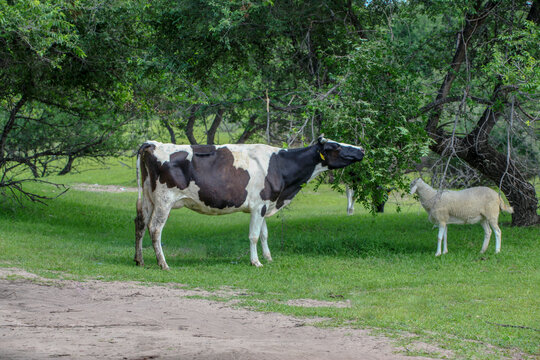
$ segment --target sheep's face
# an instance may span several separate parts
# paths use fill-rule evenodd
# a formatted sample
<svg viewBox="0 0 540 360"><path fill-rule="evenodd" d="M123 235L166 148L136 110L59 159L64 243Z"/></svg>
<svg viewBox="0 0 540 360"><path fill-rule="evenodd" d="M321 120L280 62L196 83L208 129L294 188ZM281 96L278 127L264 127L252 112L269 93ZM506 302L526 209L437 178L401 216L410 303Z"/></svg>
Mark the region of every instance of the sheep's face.
<svg viewBox="0 0 540 360"><path fill-rule="evenodd" d="M421 178L417 178L411 182L410 189L410 193L411 195L415 193L417 189L419 183L423 181L422 180Z"/></svg>

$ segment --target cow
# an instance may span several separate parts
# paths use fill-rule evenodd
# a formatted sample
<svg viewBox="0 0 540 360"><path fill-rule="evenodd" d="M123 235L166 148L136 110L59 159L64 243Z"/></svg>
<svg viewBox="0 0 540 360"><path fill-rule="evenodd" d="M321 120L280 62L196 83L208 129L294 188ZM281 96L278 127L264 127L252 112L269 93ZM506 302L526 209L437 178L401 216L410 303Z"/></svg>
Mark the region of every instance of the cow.
<svg viewBox="0 0 540 360"><path fill-rule="evenodd" d="M164 256L161 244L161 234L171 209L185 207L203 214L218 215L236 212L251 213L249 232L251 265L261 267L257 252L257 242L260 237L264 257L270 262L272 258L267 242L268 234L265 218L273 215L289 203L305 184L326 170L342 168L364 158L364 150L359 146L339 143L325 138L322 134L314 144L303 148L283 149L262 144L196 145L183 145L165 144L154 141L147 141L139 148L137 156L137 178L138 186L137 215L135 219L135 263L143 267L142 243L146 228L148 228L158 264L164 271L169 269Z"/></svg>

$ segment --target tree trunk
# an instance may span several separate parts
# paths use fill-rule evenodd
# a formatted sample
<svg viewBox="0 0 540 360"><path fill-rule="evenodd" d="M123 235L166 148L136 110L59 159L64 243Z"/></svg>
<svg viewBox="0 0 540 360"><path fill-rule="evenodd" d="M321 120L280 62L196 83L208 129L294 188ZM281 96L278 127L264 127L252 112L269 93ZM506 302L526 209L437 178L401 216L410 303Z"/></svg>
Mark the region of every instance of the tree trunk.
<svg viewBox="0 0 540 360"><path fill-rule="evenodd" d="M13 109L10 112L8 120L4 126L2 133L0 137L0 167L5 163L5 147L9 133L10 133L14 126L17 114L27 101L26 95L23 95L15 105Z"/></svg>
<svg viewBox="0 0 540 360"><path fill-rule="evenodd" d="M170 136L171 142L172 144L176 144L176 139L175 135L174 130L170 125L167 119L161 119L162 123L168 131Z"/></svg>
<svg viewBox="0 0 540 360"><path fill-rule="evenodd" d="M193 134L193 130L196 118L196 113L199 109L199 105L193 105L191 108L190 115L188 119L188 121L185 128L185 133L191 145L197 145L198 143L195 138Z"/></svg>
<svg viewBox="0 0 540 360"><path fill-rule="evenodd" d="M225 110L224 108L220 107L217 111L217 112L211 125L209 130L207 132L207 144L209 145L213 145L215 140L215 135L220 124L221 124Z"/></svg>
<svg viewBox="0 0 540 360"><path fill-rule="evenodd" d="M72 166L75 159L75 157L70 155L69 157L68 155L68 160L65 166L58 174L59 175L65 175L69 173L72 169Z"/></svg>
<svg viewBox="0 0 540 360"><path fill-rule="evenodd" d="M538 25L540 22L540 1L538 0L533 0L531 6L531 8L528 14L527 19L527 20L535 22Z"/></svg>
<svg viewBox="0 0 540 360"><path fill-rule="evenodd" d="M540 223L540 216L537 215L538 201L534 186L528 182L512 160L507 163L507 156L498 152L496 149L487 144L477 148L473 142L467 137L463 144L470 149L462 158L468 163L490 179L501 188L501 190L506 196L510 204L514 209L514 213L512 217L512 225L517 226L527 226Z"/></svg>
<svg viewBox="0 0 540 360"><path fill-rule="evenodd" d="M40 175L37 168L36 164L31 162L28 162L27 164L29 169L30 169L34 178L39 178L40 176Z"/></svg>
<svg viewBox="0 0 540 360"><path fill-rule="evenodd" d="M236 142L236 143L241 144L246 142L254 133L262 128L262 125L255 125L255 122L258 116L256 115L252 115L249 119L247 124L244 128L243 132Z"/></svg>

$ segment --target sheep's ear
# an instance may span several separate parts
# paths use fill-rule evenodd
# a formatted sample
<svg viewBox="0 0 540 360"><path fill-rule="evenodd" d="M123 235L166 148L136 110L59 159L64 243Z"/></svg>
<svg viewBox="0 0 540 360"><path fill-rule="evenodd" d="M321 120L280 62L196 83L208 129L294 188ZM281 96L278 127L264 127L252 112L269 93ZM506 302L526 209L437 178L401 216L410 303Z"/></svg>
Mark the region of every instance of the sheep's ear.
<svg viewBox="0 0 540 360"><path fill-rule="evenodd" d="M417 189L417 182L419 181L415 180L411 185L410 193L411 195L415 193Z"/></svg>

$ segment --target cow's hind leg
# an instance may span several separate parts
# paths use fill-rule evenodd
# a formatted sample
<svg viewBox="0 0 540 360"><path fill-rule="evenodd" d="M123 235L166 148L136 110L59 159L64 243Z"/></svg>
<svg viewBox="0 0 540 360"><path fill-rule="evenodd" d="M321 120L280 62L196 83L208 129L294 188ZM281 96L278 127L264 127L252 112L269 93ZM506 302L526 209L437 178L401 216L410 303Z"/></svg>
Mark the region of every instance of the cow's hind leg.
<svg viewBox="0 0 540 360"><path fill-rule="evenodd" d="M137 199L137 215L135 219L135 255L134 259L137 265L144 266L144 262L143 258L142 249L144 235L152 212L152 206L151 202L144 199Z"/></svg>
<svg viewBox="0 0 540 360"><path fill-rule="evenodd" d="M253 211L251 214L251 218L249 230L250 250L250 254L251 264L257 267L261 267L263 266L260 262L258 258L257 249L257 244L263 225L264 221L264 217L260 216L260 211Z"/></svg>
<svg viewBox="0 0 540 360"><path fill-rule="evenodd" d="M268 234L267 225L265 220L263 217L263 222L261 228L260 236L263 253L263 255L267 261L271 262L272 260L271 254L269 249L267 239L268 241Z"/></svg>
<svg viewBox="0 0 540 360"><path fill-rule="evenodd" d="M157 262L160 267L164 270L170 270L166 262L163 252L161 244L161 236L163 228L167 220L171 207L163 205L161 206L155 206L150 220L149 227L149 231L152 242L156 256Z"/></svg>

